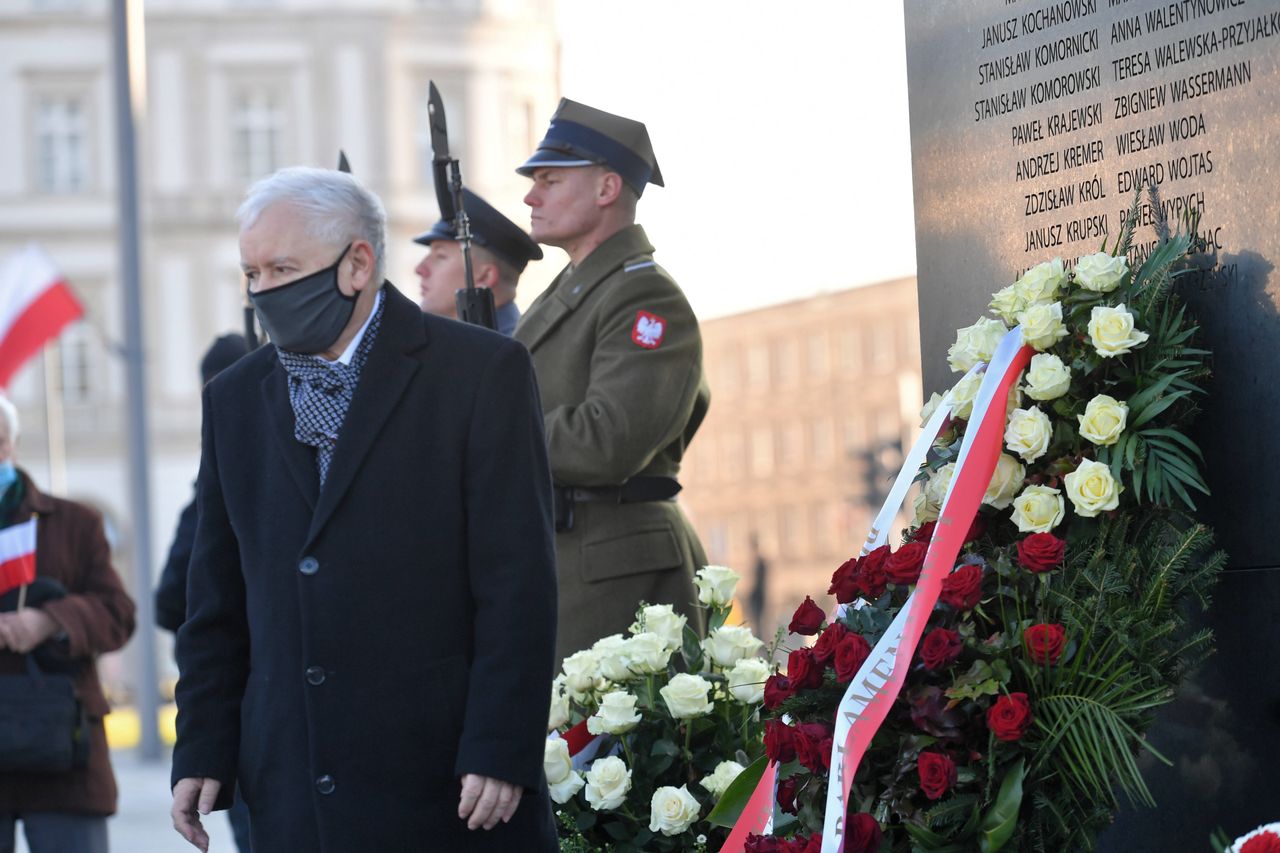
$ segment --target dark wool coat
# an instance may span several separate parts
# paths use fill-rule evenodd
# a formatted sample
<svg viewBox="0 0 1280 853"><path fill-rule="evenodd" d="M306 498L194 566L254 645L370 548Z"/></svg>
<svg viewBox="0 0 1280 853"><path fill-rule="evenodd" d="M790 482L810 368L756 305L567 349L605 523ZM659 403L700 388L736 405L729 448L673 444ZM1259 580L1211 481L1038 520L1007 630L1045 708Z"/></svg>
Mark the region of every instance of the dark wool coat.
<svg viewBox="0 0 1280 853"><path fill-rule="evenodd" d="M325 486L320 490L313 451L296 441L285 375L272 346L262 347L218 376L205 389L202 463L198 483L199 518L188 583L188 618L178 633L178 714L173 779L207 776L224 782L218 806L225 809L238 782L250 809L254 853L382 851L555 850L556 844L542 766L552 671L555 595L550 486L537 390L524 347L496 333L427 315L388 284L384 314L341 431ZM511 823L470 833L456 815L462 774L482 774L522 785L527 792Z"/></svg>
<svg viewBox="0 0 1280 853"><path fill-rule="evenodd" d="M13 519L22 522L37 513L36 576L58 581L67 591L67 596L40 605L68 635L58 655L79 662L75 678L77 694L89 717L91 742L88 767L61 774L0 774L0 812L52 812L103 815L115 814L117 790L110 762L102 719L110 710L98 680L94 659L100 654L120 649L135 630L135 608L111 562L101 514L85 505L39 493L25 472L19 472L27 492ZM25 672L24 657L3 649L0 653L0 672L13 674Z"/></svg>
<svg viewBox="0 0 1280 853"><path fill-rule="evenodd" d="M609 237L577 267L564 270L523 316L514 336L530 348L540 385L552 473L556 484L578 487L616 486L638 475L678 478L682 457L707 412L711 396L702 370L702 342L696 317L676 282L653 260L653 248L641 227L635 224ZM557 534L560 625L556 642L559 660L612 633L625 633L634 622L638 602L670 604L689 617L689 624L701 632L702 620L692 574L706 563L705 553L690 522L675 502L661 501L631 504L581 503L574 508L574 528Z"/></svg>

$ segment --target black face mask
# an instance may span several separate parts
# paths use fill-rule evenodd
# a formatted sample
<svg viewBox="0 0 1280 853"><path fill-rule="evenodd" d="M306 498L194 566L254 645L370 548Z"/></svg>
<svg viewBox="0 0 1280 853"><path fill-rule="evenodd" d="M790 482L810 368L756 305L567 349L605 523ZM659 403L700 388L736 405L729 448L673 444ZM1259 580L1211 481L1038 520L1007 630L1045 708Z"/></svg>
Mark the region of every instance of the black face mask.
<svg viewBox="0 0 1280 853"><path fill-rule="evenodd" d="M358 294L348 296L342 293L338 285L337 268L353 244L348 244L333 264L316 272L266 291L250 293L250 299L262 326L276 346L287 351L305 354L321 353L337 340L353 313Z"/></svg>

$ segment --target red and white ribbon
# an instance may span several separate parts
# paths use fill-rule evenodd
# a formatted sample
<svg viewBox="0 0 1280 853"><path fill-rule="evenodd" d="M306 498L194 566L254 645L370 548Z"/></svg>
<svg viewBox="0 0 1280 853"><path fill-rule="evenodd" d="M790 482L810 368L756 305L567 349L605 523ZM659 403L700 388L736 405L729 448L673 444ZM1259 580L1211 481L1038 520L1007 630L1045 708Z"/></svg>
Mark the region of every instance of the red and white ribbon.
<svg viewBox="0 0 1280 853"><path fill-rule="evenodd" d="M988 366L974 404L948 490L944 498L916 588L850 684L837 710L821 853L842 853L849 794L859 763L901 689L923 630L940 594L942 581L952 570L968 530L989 485L1002 447L1008 393L1035 351L1022 343L1020 327L1007 332Z"/></svg>

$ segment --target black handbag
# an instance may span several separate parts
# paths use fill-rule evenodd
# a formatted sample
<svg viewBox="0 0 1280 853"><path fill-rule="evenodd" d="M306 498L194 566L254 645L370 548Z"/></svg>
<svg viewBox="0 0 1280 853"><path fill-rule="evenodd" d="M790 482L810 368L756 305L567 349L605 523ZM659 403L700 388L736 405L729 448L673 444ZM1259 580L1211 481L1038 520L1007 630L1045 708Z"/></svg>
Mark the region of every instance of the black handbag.
<svg viewBox="0 0 1280 853"><path fill-rule="evenodd" d="M31 654L26 654L27 674L0 675L0 773L62 773L87 766L89 755L89 728L87 716L77 696L73 679L68 675L43 672Z"/></svg>

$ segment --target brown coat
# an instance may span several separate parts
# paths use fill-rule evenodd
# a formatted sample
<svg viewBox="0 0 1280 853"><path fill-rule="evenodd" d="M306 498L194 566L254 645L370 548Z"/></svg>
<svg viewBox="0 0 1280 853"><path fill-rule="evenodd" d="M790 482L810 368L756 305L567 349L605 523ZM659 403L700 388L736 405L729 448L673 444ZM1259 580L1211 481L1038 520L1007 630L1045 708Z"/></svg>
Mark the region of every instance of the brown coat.
<svg viewBox="0 0 1280 853"><path fill-rule="evenodd" d="M90 719L91 736L90 759L87 768L56 775L0 774L0 812L52 812L107 815L115 813L117 793L102 721L110 710L99 683L94 662L98 654L120 649L134 631L134 605L112 565L101 515L87 506L39 493L25 472L19 472L27 491L14 519L21 521L38 513L36 575L55 579L69 591L66 597L41 605L66 633L69 656L85 662L76 679L77 691ZM24 657L0 649L0 673L23 673Z"/></svg>
<svg viewBox="0 0 1280 853"><path fill-rule="evenodd" d="M588 487L616 486L635 476L679 477L681 459L707 411L711 397L703 374L701 337L696 318L678 285L653 259L653 248L640 225L631 225L608 238L577 267L563 271L523 316L515 335L532 353L540 389L553 479L561 486ZM557 660L588 647L603 636L628 631L640 602L674 605L700 633L704 622L693 582L694 572L706 563L704 551L692 526L675 501L628 504L586 503L575 505L573 529L556 534L559 601Z"/></svg>

